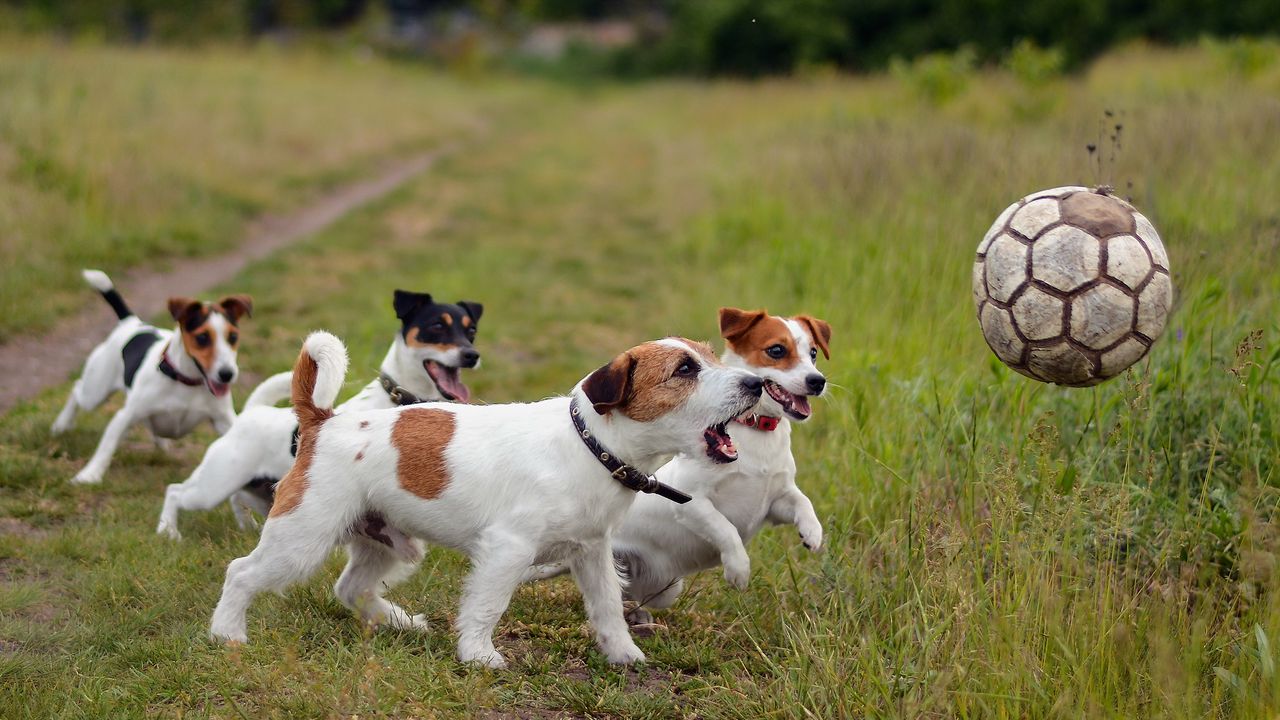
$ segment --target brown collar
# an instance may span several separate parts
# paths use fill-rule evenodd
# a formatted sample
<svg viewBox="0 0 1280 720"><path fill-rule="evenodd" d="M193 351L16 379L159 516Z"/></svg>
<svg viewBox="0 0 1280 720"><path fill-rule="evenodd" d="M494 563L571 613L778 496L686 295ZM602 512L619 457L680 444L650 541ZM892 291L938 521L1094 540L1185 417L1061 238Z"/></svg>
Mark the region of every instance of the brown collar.
<svg viewBox="0 0 1280 720"><path fill-rule="evenodd" d="M188 386L195 387L206 385L205 380L198 378L192 378L181 373L170 363L167 357L167 352L163 352L158 368L161 373L174 380Z"/></svg>
<svg viewBox="0 0 1280 720"><path fill-rule="evenodd" d="M781 418L771 416L751 414L735 417L735 421L745 426L750 427L765 432L772 432L778 428Z"/></svg>

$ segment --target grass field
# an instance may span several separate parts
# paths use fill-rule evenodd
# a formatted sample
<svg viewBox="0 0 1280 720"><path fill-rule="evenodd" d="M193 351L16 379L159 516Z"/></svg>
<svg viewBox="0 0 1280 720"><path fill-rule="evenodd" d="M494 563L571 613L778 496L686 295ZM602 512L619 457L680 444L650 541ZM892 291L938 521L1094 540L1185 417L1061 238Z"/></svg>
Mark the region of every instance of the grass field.
<svg viewBox="0 0 1280 720"><path fill-rule="evenodd" d="M373 373L394 328L388 301L395 286L486 303L478 343L486 364L468 377L477 398L493 402L558 394L624 346L665 333L712 339L716 307L727 304L815 314L833 324L832 391L795 437L800 486L814 499L830 544L814 556L788 530L767 531L752 544L752 585L739 593L708 571L663 619L670 629L639 642L650 662L635 671L612 670L592 648L576 591L566 579L520 589L499 631L512 669L497 673L458 666L449 629L466 560L434 550L419 574L389 595L434 623L431 634L365 633L329 593L340 557L312 582L253 606L249 645L230 651L204 640L227 562L254 547L226 510L182 516L185 539L177 544L153 535L163 486L187 475L210 436L197 435L167 457L136 434L97 489L66 484L92 451L108 413L98 411L57 441L46 431L67 388L54 389L0 419L0 712L16 717L269 716L964 717L1263 717L1280 710L1278 525L1280 240L1280 57L1242 72L1227 50L1113 53L1082 76L1031 87L1000 71L961 76L944 102L923 68L887 77L709 84L671 83L586 89L469 87L407 69L276 55L250 59L218 51L158 59L137 52L120 61L212 78L263 75L302 80L281 102L346 113L345 91L390 75L428 108L438 92L489 130L406 189L248 270L229 287L257 298L241 366L260 374L286 368L306 331L322 326L346 338L352 352L352 391ZM1036 384L1000 367L981 341L967 287L974 248L995 214L1029 190L1076 182L1116 184L1162 229L1179 296L1169 331L1141 367L1095 390L1070 390ZM215 185L256 197L293 197L288 180L266 178L310 151L264 148L248 139L251 163L220 166ZM1122 151L1099 172L1085 153L1108 109L1124 124ZM151 178L193 171L175 143L133 157ZM454 133L456 114L406 124L410 144ZM51 78L107 51L46 48ZM397 145L370 141L315 170L332 174ZM143 205L108 221L140 239L155 219ZM222 89L176 83L156 87L161 106ZM47 277L70 274L85 258L46 253ZM209 125L235 124L235 102L207 107ZM141 112L144 96L108 94L123 116ZM155 248L141 241L120 263L151 258Z"/></svg>

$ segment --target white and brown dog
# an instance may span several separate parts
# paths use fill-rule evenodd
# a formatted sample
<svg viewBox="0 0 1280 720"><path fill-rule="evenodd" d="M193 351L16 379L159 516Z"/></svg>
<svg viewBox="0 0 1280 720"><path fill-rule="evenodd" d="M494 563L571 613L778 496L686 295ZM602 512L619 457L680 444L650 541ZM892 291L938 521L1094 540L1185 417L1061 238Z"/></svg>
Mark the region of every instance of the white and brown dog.
<svg viewBox="0 0 1280 720"><path fill-rule="evenodd" d="M124 405L111 419L93 456L71 482L100 483L120 442L131 425L145 424L161 446L168 439L182 437L208 419L219 434L226 432L235 418L229 387L238 375L237 356L240 318L251 314L253 300L245 295L231 295L212 304L185 297L170 298L167 306L178 327L173 332L153 327L133 314L104 272L84 269L84 280L101 293L120 320L107 338L91 352L67 402L50 429L56 435L70 429L79 410L93 410L118 390L128 393Z"/></svg>
<svg viewBox="0 0 1280 720"><path fill-rule="evenodd" d="M291 408L274 408L275 403L289 397L292 374L286 371L265 380L255 389L229 431L210 445L202 460L185 482L168 485L156 532L180 540L177 522L179 511L210 510L228 499L242 530L254 525L250 510L266 517L272 503L275 485L293 465L297 444L298 423ZM480 355L473 345L484 306L477 302L436 303L429 294L398 290L393 294L393 307L401 326L380 367L379 376L335 411L381 409L433 401L469 402L470 391L460 378L460 369L478 367Z"/></svg>
<svg viewBox="0 0 1280 720"><path fill-rule="evenodd" d="M297 461L281 483L256 550L230 564L209 632L215 640L246 641L246 611L257 594L309 578L339 542L348 542L349 562L334 587L338 599L369 622L419 628L426 623L381 597L389 583L406 576L422 553L416 539L409 554L367 535L352 535L352 524L373 513L410 536L463 551L472 559L456 623L458 659L496 668L506 665L491 636L529 565L564 560L575 576L600 648L611 663L625 664L644 660L623 619L620 585L609 538L636 496L620 479L654 471L677 453L704 452L719 461L732 461L735 452L723 426L756 405L762 390L762 380L745 371L722 366L707 346L682 339L657 340L632 348L581 381L569 395L533 403L479 406L440 404L335 414L330 409L346 370L345 348L332 334L314 333L306 340L293 374L293 402L302 428Z"/></svg>
<svg viewBox="0 0 1280 720"><path fill-rule="evenodd" d="M745 546L767 522L797 526L803 545L816 552L822 545L823 529L810 501L795 483L796 467L790 448L791 421L806 421L811 414L810 397L823 394L827 381L814 365L819 351L829 358L830 325L824 321L804 315L788 318L724 307L719 314L721 333L728 346L722 356L724 364L749 371L764 379L764 392L755 408L729 425L729 433L738 451L738 461L730 465L711 462L700 454L681 455L656 473L657 479L694 498L690 502L677 505L650 497L639 497L613 539L614 554L628 579L625 596L642 607L668 608L682 592L684 576L722 565L727 582L739 589L747 587L751 563ZM560 575L565 569L553 564L531 569L529 580ZM637 624L650 621L649 612L639 608L629 615Z"/></svg>

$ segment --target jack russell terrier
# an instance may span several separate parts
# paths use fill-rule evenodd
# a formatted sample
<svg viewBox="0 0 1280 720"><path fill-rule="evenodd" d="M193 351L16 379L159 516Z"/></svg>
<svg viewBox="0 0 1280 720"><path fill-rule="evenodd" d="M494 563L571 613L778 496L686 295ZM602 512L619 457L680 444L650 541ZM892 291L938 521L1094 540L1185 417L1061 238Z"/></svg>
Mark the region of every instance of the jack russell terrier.
<svg viewBox="0 0 1280 720"><path fill-rule="evenodd" d="M168 485L156 532L180 540L177 524L179 510L209 510L229 500L241 530L255 526L250 510L265 517L271 507L275 485L293 465L298 439L298 423L291 408L274 408L275 403L289 396L292 374L284 371L262 382L251 395L229 431L210 445L202 461L185 482ZM461 368L475 368L481 357L473 345L484 306L464 300L456 304L436 303L429 294L395 290L392 304L401 327L380 367L380 375L334 412L389 408L432 401L469 402L471 392L459 377Z"/></svg>
<svg viewBox="0 0 1280 720"><path fill-rule="evenodd" d="M173 331L158 329L142 321L129 308L106 274L97 270L83 270L83 277L110 305L120 320L107 338L89 354L82 373L50 431L58 435L70 429L79 410L93 410L118 390L127 393L124 405L110 420L92 458L71 481L79 484L100 483L120 442L131 425L148 425L159 446L189 433L202 421L209 420L219 434L225 433L236 418L229 389L238 375L237 358L240 318L251 315L252 301L248 295L231 295L211 304L187 297L170 297L167 306L178 327Z"/></svg>
<svg viewBox="0 0 1280 720"><path fill-rule="evenodd" d="M639 605L628 617L637 624L652 622L647 608L668 608L681 593L685 576L723 564L725 580L738 589L746 588L751 566L746 545L766 522L796 525L804 546L815 551L821 547L824 532L810 501L795 483L796 465L790 449L791 421L805 422L811 414L809 398L823 394L827 381L814 365L819 351L829 358L830 324L805 315L788 318L724 307L719 314L721 334L728 345L721 359L727 366L744 369L763 378L765 391L756 407L729 424L729 432L740 458L731 465L716 464L697 454L682 455L656 472L657 479L693 497L690 503L675 505L640 496L612 540L616 560L628 579L625 596ZM553 564L532 568L526 579L538 580L564 573L564 566Z"/></svg>
<svg viewBox="0 0 1280 720"><path fill-rule="evenodd" d="M528 566L564 560L578 583L600 649L611 663L629 664L645 658L630 636L622 608L621 584L611 551L610 534L623 519L638 489L686 500L648 475L679 453L704 453L717 462L731 462L737 454L724 426L758 404L763 382L747 371L724 367L706 345L672 337L629 349L581 381L569 395L528 404L474 405L439 404L334 414L331 407L346 372L346 349L336 337L319 331L307 339L293 372L293 404L301 426L297 461L282 481L255 551L230 563L210 628L211 638L233 643L246 641L246 612L256 594L308 579L340 541L347 543L349 560L334 589L339 600L371 624L386 622L395 627L424 628L426 622L381 597L390 584L407 576L422 555L418 538L465 552L472 561L456 621L458 659L496 668L506 665L491 636ZM367 534L353 534L352 523L372 513L414 538L408 553Z"/></svg>

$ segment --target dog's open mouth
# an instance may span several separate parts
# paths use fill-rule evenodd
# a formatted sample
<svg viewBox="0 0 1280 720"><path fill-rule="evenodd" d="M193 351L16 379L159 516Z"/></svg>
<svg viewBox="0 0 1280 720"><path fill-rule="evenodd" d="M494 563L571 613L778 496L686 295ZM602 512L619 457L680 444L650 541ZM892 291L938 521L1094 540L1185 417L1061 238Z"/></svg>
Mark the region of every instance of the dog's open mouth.
<svg viewBox="0 0 1280 720"><path fill-rule="evenodd" d="M205 376L205 380L208 390L216 397L223 397L229 392L230 384L219 382Z"/></svg>
<svg viewBox="0 0 1280 720"><path fill-rule="evenodd" d="M793 394L771 380L765 380L764 388L771 398L777 402L783 409L783 411L793 418L802 421L807 419L811 413L811 407L807 396Z"/></svg>
<svg viewBox="0 0 1280 720"><path fill-rule="evenodd" d="M738 452L726 429L727 421L704 429L704 436L707 446L707 455L714 463L727 463L735 461L738 457Z"/></svg>
<svg viewBox="0 0 1280 720"><path fill-rule="evenodd" d="M466 385L460 380L460 368L446 366L429 359L423 362L424 368L443 396L450 401L465 403L469 402L470 392Z"/></svg>

